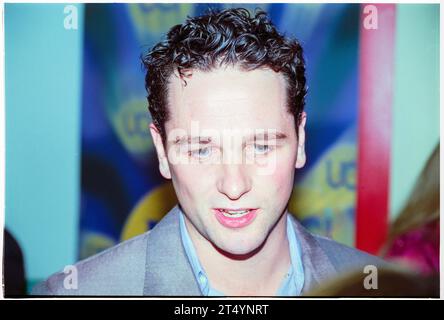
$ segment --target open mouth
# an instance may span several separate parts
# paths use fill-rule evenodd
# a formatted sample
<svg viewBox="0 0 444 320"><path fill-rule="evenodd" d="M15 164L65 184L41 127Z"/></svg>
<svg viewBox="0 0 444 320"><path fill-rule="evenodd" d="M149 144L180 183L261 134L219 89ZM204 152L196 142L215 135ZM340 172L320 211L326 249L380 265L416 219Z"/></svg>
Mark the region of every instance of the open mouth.
<svg viewBox="0 0 444 320"><path fill-rule="evenodd" d="M245 208L235 209L219 208L214 209L217 220L224 226L230 228L239 228L244 227L248 225L253 221L256 216L258 209L256 208Z"/></svg>
<svg viewBox="0 0 444 320"><path fill-rule="evenodd" d="M241 217L249 213L252 209L238 210L216 209L219 210L224 216L229 217Z"/></svg>

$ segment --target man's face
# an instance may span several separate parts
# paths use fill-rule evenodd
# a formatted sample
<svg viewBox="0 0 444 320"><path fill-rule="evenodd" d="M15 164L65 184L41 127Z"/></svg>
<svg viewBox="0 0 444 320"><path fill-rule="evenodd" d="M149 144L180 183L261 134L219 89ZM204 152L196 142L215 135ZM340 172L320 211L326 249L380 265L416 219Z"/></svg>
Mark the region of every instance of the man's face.
<svg viewBox="0 0 444 320"><path fill-rule="evenodd" d="M207 240L220 249L231 254L247 254L258 248L268 236L285 210L293 187L294 169L302 167L305 163L304 142L305 113L299 129L299 143L296 134L294 116L286 110L286 86L283 76L268 69L245 71L232 67L224 67L209 72L193 71L192 76L186 79L186 84L175 75L171 77L168 94L170 118L165 125L167 136L166 148L162 145L159 133L155 126L151 124L151 131L159 158L161 174L166 178L171 178L180 204L185 214L189 231L194 239Z"/></svg>

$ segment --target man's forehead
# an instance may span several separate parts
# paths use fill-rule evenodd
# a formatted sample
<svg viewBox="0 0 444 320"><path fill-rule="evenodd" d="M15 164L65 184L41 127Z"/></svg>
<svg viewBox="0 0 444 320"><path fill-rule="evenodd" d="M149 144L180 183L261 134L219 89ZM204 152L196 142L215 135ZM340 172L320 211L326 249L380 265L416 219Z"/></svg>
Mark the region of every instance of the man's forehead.
<svg viewBox="0 0 444 320"><path fill-rule="evenodd" d="M217 104L242 102L254 99L258 99L277 100L282 99L282 95L286 96L285 84L282 75L266 69L260 69L249 71L244 71L231 67L229 68L220 68L209 71L191 70L189 76L181 78L176 74L172 75L169 82L168 91L169 100L170 104L183 103L194 105L209 103Z"/></svg>
<svg viewBox="0 0 444 320"><path fill-rule="evenodd" d="M284 80L283 74L279 72L276 72L267 67L263 67L250 70L246 70L238 65L222 65L224 66L214 67L208 70L201 70L197 68L188 69L180 75L177 69L173 71L169 82L176 82L183 87L187 86L189 80L193 80L197 81L201 80L206 81L209 79L216 81L223 79L251 79L253 78L260 81L267 81L267 82L275 80L279 81Z"/></svg>
<svg viewBox="0 0 444 320"><path fill-rule="evenodd" d="M288 112L286 105L286 93L285 86L279 82L276 73L266 70L242 71L233 69L222 71L199 72L197 75L193 74L190 79L186 77L187 86L178 85L178 78L175 84L170 87L171 91L168 94L169 119L166 123L167 131L174 128L182 128L189 131L193 121L198 121L201 129L214 129L220 131L227 129L233 130L238 128L259 129L267 129L272 128L282 131L292 126L293 115ZM224 79L225 74L230 76ZM253 76L249 78L248 74ZM240 80L235 78L239 76Z"/></svg>

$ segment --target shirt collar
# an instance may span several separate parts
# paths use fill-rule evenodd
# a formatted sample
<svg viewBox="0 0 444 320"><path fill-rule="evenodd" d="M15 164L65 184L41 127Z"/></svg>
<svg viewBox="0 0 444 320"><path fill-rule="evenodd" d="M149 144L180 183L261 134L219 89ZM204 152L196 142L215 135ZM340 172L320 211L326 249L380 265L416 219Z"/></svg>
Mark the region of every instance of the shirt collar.
<svg viewBox="0 0 444 320"><path fill-rule="evenodd" d="M184 215L182 211L180 211L180 232L183 245L189 262L192 268L193 273L203 295L206 296L208 295L209 287L208 279L198 259L195 249L188 232L185 224Z"/></svg>
<svg viewBox="0 0 444 320"><path fill-rule="evenodd" d="M291 265L286 277L283 280L277 294L279 296L297 296L301 294L304 282L304 273L301 255L301 247L299 241L297 241L296 235L293 224L290 217L290 213L287 211L287 236L289 243ZM200 263L193 244L186 227L184 215L180 209L180 233L183 246L197 282L203 296L223 296L224 294L213 289L210 285L207 276Z"/></svg>

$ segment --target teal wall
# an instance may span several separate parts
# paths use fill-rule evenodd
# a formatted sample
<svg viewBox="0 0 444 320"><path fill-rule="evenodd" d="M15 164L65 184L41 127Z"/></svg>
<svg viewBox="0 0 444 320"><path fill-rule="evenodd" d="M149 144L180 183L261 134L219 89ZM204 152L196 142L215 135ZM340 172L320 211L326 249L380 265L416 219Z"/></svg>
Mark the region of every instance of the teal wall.
<svg viewBox="0 0 444 320"><path fill-rule="evenodd" d="M83 5L78 5L79 30L65 30L64 25L64 5L5 4L5 40L6 160L5 225L17 239L24 252L27 277L31 282L46 277L51 273L76 260L78 213L79 209L80 119L83 23Z"/></svg>
<svg viewBox="0 0 444 320"><path fill-rule="evenodd" d="M391 193L390 211L392 220L398 214L408 197L413 185L428 157L431 153L439 140L439 47L439 5L423 5L397 4L397 30L395 58L395 77L392 144L391 179L390 195Z"/></svg>

